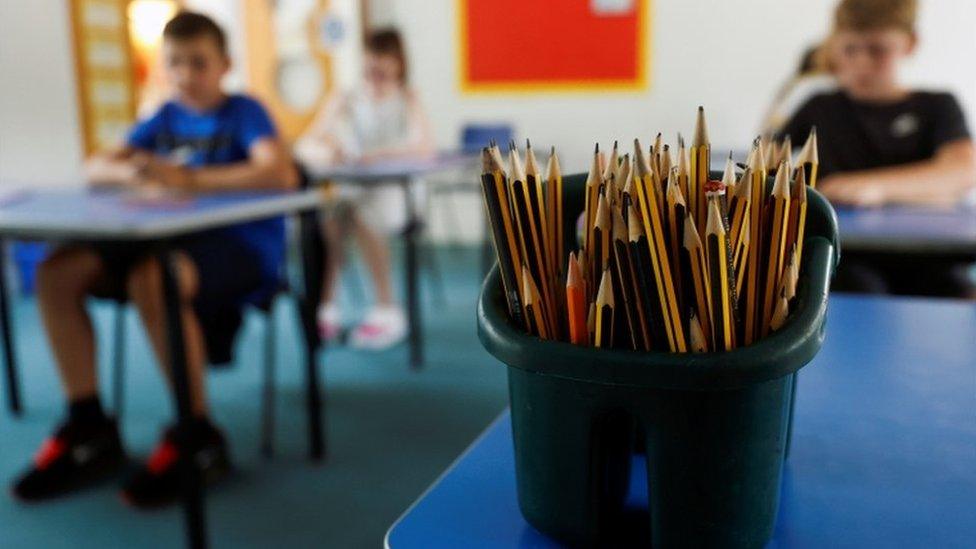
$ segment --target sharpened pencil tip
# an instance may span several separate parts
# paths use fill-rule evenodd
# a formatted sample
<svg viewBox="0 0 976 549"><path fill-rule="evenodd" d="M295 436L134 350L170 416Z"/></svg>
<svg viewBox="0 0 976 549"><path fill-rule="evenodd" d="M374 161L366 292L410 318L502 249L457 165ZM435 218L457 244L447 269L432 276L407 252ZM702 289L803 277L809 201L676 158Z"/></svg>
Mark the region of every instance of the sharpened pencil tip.
<svg viewBox="0 0 976 549"><path fill-rule="evenodd" d="M527 149L531 149L531 143L529 138L526 138L526 147Z"/></svg>
<svg viewBox="0 0 976 549"><path fill-rule="evenodd" d="M595 145L594 153L597 154L599 153L599 145L598 141Z"/></svg>
<svg viewBox="0 0 976 549"><path fill-rule="evenodd" d="M511 141L510 139L509 147L512 151L516 150L516 144L513 138Z"/></svg>

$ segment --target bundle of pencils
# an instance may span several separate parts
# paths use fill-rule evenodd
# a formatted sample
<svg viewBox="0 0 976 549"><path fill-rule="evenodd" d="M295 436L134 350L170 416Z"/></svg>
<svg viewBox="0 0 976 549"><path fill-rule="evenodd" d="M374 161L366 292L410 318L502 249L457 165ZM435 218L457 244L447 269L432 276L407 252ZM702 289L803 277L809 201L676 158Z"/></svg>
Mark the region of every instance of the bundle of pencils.
<svg viewBox="0 0 976 549"><path fill-rule="evenodd" d="M527 142L523 158L515 143L509 143L507 162L496 142L483 149L482 186L506 299L513 322L540 338L596 347L677 352L725 351L752 343L785 325L796 289L803 246L807 185L815 186L817 174L816 134L814 129L794 161L789 137L779 141L756 138L740 174L730 152L721 180L710 179L711 150L703 108L699 108L690 148L679 135L675 150L659 134L647 150L635 139L631 153L623 153L615 141L608 156L596 144L586 180L579 248L571 252L565 239L562 178L555 150L551 150L544 176L531 145ZM767 189L767 176L774 176L774 184Z"/></svg>

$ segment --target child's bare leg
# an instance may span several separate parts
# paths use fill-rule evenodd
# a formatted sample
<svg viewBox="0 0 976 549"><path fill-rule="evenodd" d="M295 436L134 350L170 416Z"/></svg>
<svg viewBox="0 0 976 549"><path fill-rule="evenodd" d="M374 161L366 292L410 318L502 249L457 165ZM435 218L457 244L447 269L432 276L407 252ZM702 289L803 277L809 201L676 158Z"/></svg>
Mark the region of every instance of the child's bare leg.
<svg viewBox="0 0 976 549"><path fill-rule="evenodd" d="M388 239L373 228L364 223L358 214L353 214L352 219L353 229L365 262L373 280L377 305L382 306L393 306L394 302L391 281L391 265Z"/></svg>
<svg viewBox="0 0 976 549"><path fill-rule="evenodd" d="M191 394L191 406L195 416L207 416L207 410L204 375L206 360L206 352L202 329L191 305L199 287L197 270L191 259L182 254L175 254L176 272L180 295L185 355ZM139 263L130 272L127 284L128 295L138 310L161 367L170 380L169 350L166 329L166 312L163 298L162 275L158 260L152 258Z"/></svg>
<svg viewBox="0 0 976 549"><path fill-rule="evenodd" d="M341 270L345 262L343 240L343 231L340 225L340 220L330 212L322 217L322 232L325 245L327 250L323 276L322 299L323 304L334 303L336 296Z"/></svg>
<svg viewBox="0 0 976 549"><path fill-rule="evenodd" d="M95 364L95 338L90 317L85 307L86 296L105 272L101 258L94 251L78 248L67 248L58 251L41 264L37 276L38 300L43 324L59 370L63 389L70 401L97 396L97 378Z"/></svg>

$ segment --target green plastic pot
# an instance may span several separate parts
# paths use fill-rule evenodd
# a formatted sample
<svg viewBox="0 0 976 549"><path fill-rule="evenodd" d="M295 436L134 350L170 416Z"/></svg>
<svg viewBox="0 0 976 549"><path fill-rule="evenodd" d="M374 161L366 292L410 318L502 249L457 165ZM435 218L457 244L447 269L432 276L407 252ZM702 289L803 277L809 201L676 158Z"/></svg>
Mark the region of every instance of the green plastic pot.
<svg viewBox="0 0 976 549"><path fill-rule="evenodd" d="M770 539L775 523L782 469L791 430L796 372L813 358L823 343L829 283L839 258L836 217L825 198L810 188L804 249L795 308L784 327L757 343L725 353L681 354L588 348L531 337L509 319L496 266L485 280L478 307L479 336L486 349L508 367L519 506L527 521L544 534L574 546L596 546L619 542L624 522L622 511L628 485L635 428L644 433L647 458L650 531L654 547L761 547ZM582 210L584 174L564 179L566 234L572 234L575 219Z"/></svg>

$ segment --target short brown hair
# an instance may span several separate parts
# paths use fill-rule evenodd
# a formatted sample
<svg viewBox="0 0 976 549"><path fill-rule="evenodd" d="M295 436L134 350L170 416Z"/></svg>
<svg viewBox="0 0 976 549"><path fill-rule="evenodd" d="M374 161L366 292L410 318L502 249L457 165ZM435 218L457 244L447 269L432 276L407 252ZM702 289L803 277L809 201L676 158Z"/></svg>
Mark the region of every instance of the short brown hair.
<svg viewBox="0 0 976 549"><path fill-rule="evenodd" d="M227 42L225 33L215 21L206 15L189 11L180 11L166 24L163 30L163 38L180 41L194 39L204 36L212 38L222 54L227 56Z"/></svg>
<svg viewBox="0 0 976 549"><path fill-rule="evenodd" d="M369 33L365 41L365 48L367 52L377 55L386 55L394 58L400 66L400 71L399 78L402 84L407 82L408 68L405 49L400 32L396 28L388 27L375 30Z"/></svg>
<svg viewBox="0 0 976 549"><path fill-rule="evenodd" d="M834 20L835 30L848 30L859 31L897 29L910 33L915 33L918 4L917 0L841 0L836 9Z"/></svg>

